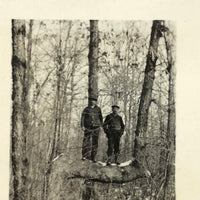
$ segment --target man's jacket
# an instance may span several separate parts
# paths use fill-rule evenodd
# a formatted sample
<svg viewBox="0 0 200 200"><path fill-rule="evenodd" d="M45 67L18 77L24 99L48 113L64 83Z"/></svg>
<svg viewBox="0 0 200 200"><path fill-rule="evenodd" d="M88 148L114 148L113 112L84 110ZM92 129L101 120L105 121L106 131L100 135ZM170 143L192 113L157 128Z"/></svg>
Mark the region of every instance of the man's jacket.
<svg viewBox="0 0 200 200"><path fill-rule="evenodd" d="M89 128L93 128L102 126L103 122L103 119L101 109L97 106L96 106L93 108L89 106L87 107L83 110L83 112L81 118L81 127Z"/></svg>
<svg viewBox="0 0 200 200"><path fill-rule="evenodd" d="M122 118L122 117L117 114L118 115L114 115L112 112L111 114L107 115L105 120L103 126L105 133L107 133L111 130L112 132L112 130L116 131L120 131L122 135L124 131L124 124Z"/></svg>

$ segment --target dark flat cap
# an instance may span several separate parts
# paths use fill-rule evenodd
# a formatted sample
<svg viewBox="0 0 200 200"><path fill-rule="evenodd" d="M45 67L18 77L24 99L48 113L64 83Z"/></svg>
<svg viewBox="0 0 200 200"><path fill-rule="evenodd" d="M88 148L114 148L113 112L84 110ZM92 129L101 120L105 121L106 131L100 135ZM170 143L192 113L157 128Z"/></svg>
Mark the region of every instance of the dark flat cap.
<svg viewBox="0 0 200 200"><path fill-rule="evenodd" d="M112 108L117 107L118 109L121 108L117 105L112 105Z"/></svg>

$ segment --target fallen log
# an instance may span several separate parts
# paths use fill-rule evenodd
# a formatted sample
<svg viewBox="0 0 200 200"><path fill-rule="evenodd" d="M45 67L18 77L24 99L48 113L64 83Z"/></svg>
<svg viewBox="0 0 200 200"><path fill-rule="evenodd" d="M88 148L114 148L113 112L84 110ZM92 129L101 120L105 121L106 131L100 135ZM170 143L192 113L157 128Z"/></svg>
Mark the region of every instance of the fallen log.
<svg viewBox="0 0 200 200"><path fill-rule="evenodd" d="M125 183L133 181L139 178L146 177L150 176L150 172L143 167L136 159L130 160L126 162L119 165L115 165L105 166L105 163L92 163L91 161L87 160L83 161L79 160L68 162L67 157L63 156L55 161L53 164L52 179L55 175L56 177L61 176L66 180L72 179L76 179L80 178L89 180L97 182L108 183Z"/></svg>
<svg viewBox="0 0 200 200"><path fill-rule="evenodd" d="M143 167L136 159L130 160L124 163L121 163L119 166L117 165L106 166L105 163L100 162L96 163L92 163L91 161L87 160L84 161L80 160L69 160L68 156L63 155L55 159L52 165L52 171L50 176L49 193L48 200L60 200L62 195L67 191L67 183L71 180L86 180L90 182L109 183L117 183L121 184L131 182L139 178L143 178L151 176L150 172Z"/></svg>

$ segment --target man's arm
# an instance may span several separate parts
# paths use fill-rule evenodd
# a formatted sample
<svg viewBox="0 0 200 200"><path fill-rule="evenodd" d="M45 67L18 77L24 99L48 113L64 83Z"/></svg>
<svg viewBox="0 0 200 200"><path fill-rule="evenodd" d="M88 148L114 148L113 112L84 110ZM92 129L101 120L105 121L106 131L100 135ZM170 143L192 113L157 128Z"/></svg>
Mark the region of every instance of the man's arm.
<svg viewBox="0 0 200 200"><path fill-rule="evenodd" d="M103 124L103 128L105 133L107 132L108 128L109 116L106 116L106 117Z"/></svg>
<svg viewBox="0 0 200 200"><path fill-rule="evenodd" d="M82 113L81 118L81 128L84 129L84 122L85 118L86 108L85 108Z"/></svg>
<svg viewBox="0 0 200 200"><path fill-rule="evenodd" d="M101 109L99 107L99 117L101 125L102 127L103 125L103 119Z"/></svg>
<svg viewBox="0 0 200 200"><path fill-rule="evenodd" d="M120 120L121 130L121 134L123 134L125 126L123 122L122 116L121 118L120 116Z"/></svg>

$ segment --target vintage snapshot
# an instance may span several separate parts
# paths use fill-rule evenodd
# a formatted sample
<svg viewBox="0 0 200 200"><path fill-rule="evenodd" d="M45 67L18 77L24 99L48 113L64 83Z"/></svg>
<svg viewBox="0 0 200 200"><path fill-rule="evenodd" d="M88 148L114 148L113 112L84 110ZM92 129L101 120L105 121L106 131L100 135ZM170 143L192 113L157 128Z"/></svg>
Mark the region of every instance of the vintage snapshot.
<svg viewBox="0 0 200 200"><path fill-rule="evenodd" d="M11 25L12 41L12 102L10 148L10 175L9 200L150 200L176 200L175 177L176 135L176 22L168 20L91 20L56 20L12 19Z"/></svg>

